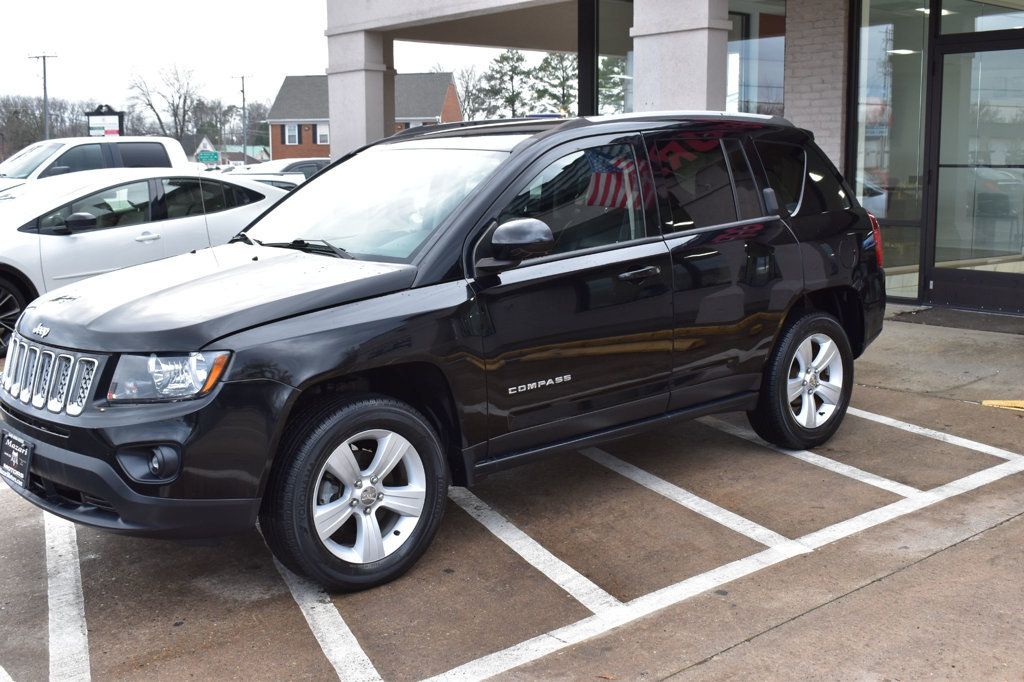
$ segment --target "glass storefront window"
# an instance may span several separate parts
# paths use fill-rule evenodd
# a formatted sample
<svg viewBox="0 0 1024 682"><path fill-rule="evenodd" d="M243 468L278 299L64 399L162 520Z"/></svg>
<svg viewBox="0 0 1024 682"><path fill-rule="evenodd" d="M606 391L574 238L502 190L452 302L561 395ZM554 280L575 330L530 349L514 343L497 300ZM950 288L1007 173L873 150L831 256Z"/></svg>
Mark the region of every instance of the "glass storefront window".
<svg viewBox="0 0 1024 682"><path fill-rule="evenodd" d="M883 227L888 292L891 296L914 298L918 296L918 278L923 210L922 198L924 170L924 108L926 96L928 15L921 11L923 0L863 0L861 17L856 140L857 144L856 173L853 181L860 202L879 219Z"/></svg>
<svg viewBox="0 0 1024 682"><path fill-rule="evenodd" d="M783 115L783 99L786 7L785 0L729 0L729 19L732 25L728 37L727 88L726 111Z"/></svg>
<svg viewBox="0 0 1024 682"><path fill-rule="evenodd" d="M633 43L630 32L633 22L633 0L599 0L597 9L598 13L598 113L603 114L633 112Z"/></svg>
<svg viewBox="0 0 1024 682"><path fill-rule="evenodd" d="M987 2L980 2L973 0L943 0L942 5L941 30L943 34L978 32L1024 28L1024 3L1019 0L991 0Z"/></svg>
<svg viewBox="0 0 1024 682"><path fill-rule="evenodd" d="M937 267L1022 273L1024 269L1024 101L1024 53L1024 49L945 55L943 66L935 263Z"/></svg>

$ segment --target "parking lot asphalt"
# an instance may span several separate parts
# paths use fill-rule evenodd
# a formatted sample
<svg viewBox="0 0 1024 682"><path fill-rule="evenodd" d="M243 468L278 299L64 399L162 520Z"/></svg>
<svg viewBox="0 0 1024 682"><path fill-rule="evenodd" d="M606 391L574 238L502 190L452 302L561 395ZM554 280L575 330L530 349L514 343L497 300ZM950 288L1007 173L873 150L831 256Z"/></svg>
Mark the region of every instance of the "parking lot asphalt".
<svg viewBox="0 0 1024 682"><path fill-rule="evenodd" d="M384 680L509 678L630 679L767 677L862 678L1021 678L1024 668L1019 642L1024 610L1024 412L982 407L979 400L1024 398L1024 352L1016 335L893 322L858 363L853 408L833 440L812 452L783 452L756 440L741 414L707 418L559 456L492 476L470 491L454 488L442 528L431 549L406 576L384 587L356 594L329 595L275 563L257 531L229 539L183 543L116 536L68 524L36 509L2 486L0 499L0 679L309 679Z"/></svg>

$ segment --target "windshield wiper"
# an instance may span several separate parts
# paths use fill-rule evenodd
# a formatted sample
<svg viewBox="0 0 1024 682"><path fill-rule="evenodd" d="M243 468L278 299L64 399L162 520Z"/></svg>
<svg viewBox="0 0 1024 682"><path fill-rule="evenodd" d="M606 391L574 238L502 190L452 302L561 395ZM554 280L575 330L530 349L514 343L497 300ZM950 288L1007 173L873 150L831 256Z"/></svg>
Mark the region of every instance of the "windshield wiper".
<svg viewBox="0 0 1024 682"><path fill-rule="evenodd" d="M240 232L233 237L228 243L242 242L246 243L250 245L261 245L261 242L252 238L245 232Z"/></svg>
<svg viewBox="0 0 1024 682"><path fill-rule="evenodd" d="M281 248L290 248L315 253L329 254L342 259L355 259L355 257L344 249L335 245L324 239L315 239L311 240L301 239L296 239L289 242L284 242L262 243L261 246Z"/></svg>

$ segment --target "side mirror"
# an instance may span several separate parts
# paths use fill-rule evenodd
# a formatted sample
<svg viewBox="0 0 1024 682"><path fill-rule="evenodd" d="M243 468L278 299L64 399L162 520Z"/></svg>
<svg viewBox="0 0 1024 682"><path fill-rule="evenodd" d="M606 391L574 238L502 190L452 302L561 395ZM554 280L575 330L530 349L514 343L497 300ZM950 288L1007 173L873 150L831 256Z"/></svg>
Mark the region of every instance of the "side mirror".
<svg viewBox="0 0 1024 682"><path fill-rule="evenodd" d="M781 215L779 203L774 189L769 187L763 189L763 197L767 216L768 215L774 216Z"/></svg>
<svg viewBox="0 0 1024 682"><path fill-rule="evenodd" d="M512 220L499 225L492 234L490 240L493 257L479 259L475 265L477 273L481 275L495 274L516 267L523 259L549 254L554 247L554 238L550 227L542 221L530 218Z"/></svg>
<svg viewBox="0 0 1024 682"><path fill-rule="evenodd" d="M80 212L70 215L65 221L65 227L70 231L86 230L96 228L97 226L97 218L89 212Z"/></svg>

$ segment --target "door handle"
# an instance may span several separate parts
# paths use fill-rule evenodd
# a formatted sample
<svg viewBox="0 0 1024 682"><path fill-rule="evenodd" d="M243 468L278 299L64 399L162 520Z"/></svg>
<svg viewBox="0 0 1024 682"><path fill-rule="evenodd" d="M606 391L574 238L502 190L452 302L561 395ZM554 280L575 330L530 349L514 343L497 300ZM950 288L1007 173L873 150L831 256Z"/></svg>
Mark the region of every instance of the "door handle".
<svg viewBox="0 0 1024 682"><path fill-rule="evenodd" d="M155 241L160 239L162 235L145 232L135 238L135 241L138 242L143 243Z"/></svg>
<svg viewBox="0 0 1024 682"><path fill-rule="evenodd" d="M617 279L621 281L630 281L637 282L659 275L661 272L661 267L652 265L633 271L622 273L617 276Z"/></svg>

